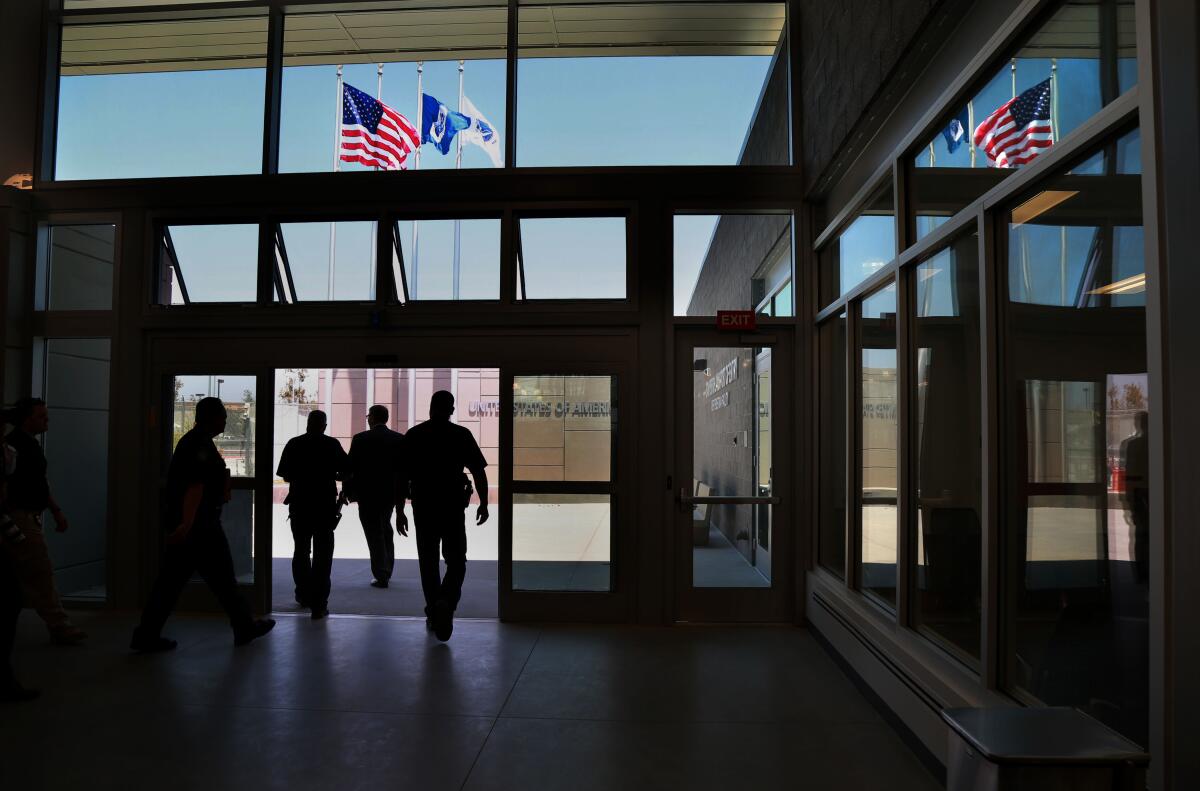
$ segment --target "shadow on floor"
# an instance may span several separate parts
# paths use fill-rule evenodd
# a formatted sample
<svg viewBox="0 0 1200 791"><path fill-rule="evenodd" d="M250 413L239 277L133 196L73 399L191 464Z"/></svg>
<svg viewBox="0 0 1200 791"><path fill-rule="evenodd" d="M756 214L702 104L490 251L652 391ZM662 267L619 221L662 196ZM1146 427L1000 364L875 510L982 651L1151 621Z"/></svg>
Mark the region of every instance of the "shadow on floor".
<svg viewBox="0 0 1200 791"><path fill-rule="evenodd" d="M331 577L330 612L336 614L407 616L424 616L424 599L421 589L416 560L398 559L388 589L379 589L369 586L373 578L368 559L334 559ZM497 575L497 561L474 561L468 560L466 579L457 615L466 618L494 618L498 616ZM274 558L272 565L272 611L287 613L302 611L295 601L290 558Z"/></svg>

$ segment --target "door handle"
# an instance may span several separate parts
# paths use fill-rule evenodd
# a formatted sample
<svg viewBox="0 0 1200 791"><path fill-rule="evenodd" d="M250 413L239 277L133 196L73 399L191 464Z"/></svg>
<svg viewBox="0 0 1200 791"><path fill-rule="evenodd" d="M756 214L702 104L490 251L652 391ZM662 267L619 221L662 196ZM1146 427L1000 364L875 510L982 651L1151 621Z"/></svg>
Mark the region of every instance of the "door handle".
<svg viewBox="0 0 1200 791"><path fill-rule="evenodd" d="M678 500L684 505L698 505L702 504L725 505L739 505L743 504L762 505L777 505L781 504L781 498L776 496L695 496L684 494L682 489Z"/></svg>

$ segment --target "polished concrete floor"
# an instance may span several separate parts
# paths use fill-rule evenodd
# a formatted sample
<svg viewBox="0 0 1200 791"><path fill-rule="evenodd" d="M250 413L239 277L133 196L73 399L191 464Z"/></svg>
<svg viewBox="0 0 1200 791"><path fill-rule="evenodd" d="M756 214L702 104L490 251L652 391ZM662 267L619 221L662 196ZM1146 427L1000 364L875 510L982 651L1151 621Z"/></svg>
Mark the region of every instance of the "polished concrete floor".
<svg viewBox="0 0 1200 791"><path fill-rule="evenodd" d="M44 689L39 702L0 707L0 788L7 789L486 789L721 789L936 789L937 783L807 631L791 628L518 626L483 620L459 622L450 644L437 644L419 620L338 616L322 622L281 614L275 631L260 642L235 650L224 621L207 617L176 617L167 628L181 643L175 653L140 657L125 650L133 617L92 612L76 618L93 636L85 648L51 647L35 615L22 615L17 651L18 669L26 683Z"/></svg>

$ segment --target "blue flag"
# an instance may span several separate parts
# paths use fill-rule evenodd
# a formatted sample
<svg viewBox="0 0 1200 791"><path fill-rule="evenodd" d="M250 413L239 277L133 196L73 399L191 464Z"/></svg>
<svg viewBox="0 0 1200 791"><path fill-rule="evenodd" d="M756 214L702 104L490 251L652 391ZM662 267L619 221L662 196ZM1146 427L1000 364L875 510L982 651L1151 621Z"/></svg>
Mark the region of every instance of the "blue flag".
<svg viewBox="0 0 1200 791"><path fill-rule="evenodd" d="M471 120L460 113L449 109L445 104L428 94L423 94L421 131L422 143L430 143L445 155L449 153L452 140L457 133L471 126Z"/></svg>
<svg viewBox="0 0 1200 791"><path fill-rule="evenodd" d="M949 153L953 154L966 140L970 133L967 128L969 121L968 108L964 107L956 117L952 119L942 132Z"/></svg>

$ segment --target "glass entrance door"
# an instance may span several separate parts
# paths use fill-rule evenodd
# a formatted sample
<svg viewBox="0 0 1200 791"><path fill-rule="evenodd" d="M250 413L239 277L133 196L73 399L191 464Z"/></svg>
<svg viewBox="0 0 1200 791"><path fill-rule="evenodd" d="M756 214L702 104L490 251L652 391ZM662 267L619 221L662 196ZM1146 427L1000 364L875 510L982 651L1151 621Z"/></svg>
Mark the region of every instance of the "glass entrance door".
<svg viewBox="0 0 1200 791"><path fill-rule="evenodd" d="M269 534L255 528L270 521L261 518L269 510L269 499L263 496L263 481L269 482L269 472L260 474L256 453L263 430L259 420L257 402L263 378L259 373L227 366L215 373L208 371L185 372L171 371L162 377L165 404L161 451L161 481L156 513L165 513L166 472L175 447L183 436L194 427L197 402L206 397L220 397L227 411L226 430L213 440L230 474L228 499L222 509L221 522L230 546L237 582L258 612L269 610L269 573L267 567ZM216 609L216 603L197 574L180 600L183 609Z"/></svg>
<svg viewBox="0 0 1200 791"><path fill-rule="evenodd" d="M782 439L791 435L791 413L777 405L788 403L787 377L778 375L787 356L781 348L787 339L772 335L721 337L713 332L680 329L677 335L676 428L678 464L676 538L677 617L682 620L715 621L775 621L791 619L793 567L786 559L793 544L788 526L791 508L779 485L790 469L790 447Z"/></svg>

